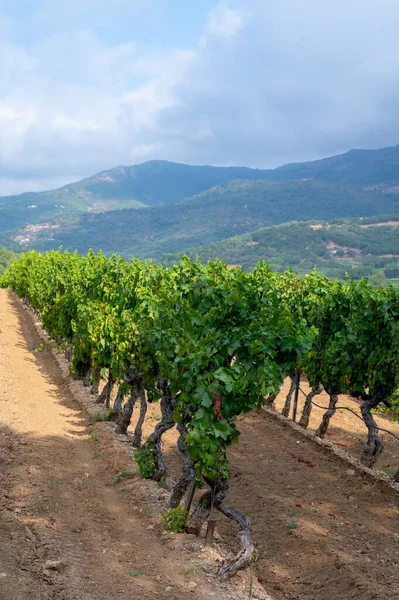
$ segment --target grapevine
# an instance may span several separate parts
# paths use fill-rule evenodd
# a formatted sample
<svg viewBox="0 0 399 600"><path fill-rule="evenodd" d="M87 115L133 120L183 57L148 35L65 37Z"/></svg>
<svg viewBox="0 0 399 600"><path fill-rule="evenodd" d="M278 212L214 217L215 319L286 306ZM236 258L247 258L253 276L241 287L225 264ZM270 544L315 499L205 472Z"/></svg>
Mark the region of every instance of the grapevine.
<svg viewBox="0 0 399 600"><path fill-rule="evenodd" d="M205 264L183 257L178 265L168 269L135 259L129 262L115 256L108 258L90 251L86 256L57 251L41 254L33 251L21 255L2 277L1 284L11 288L38 312L49 335L68 350L72 370L97 393L100 373L107 372L106 391L97 398L109 408L112 387L119 388L108 418L116 422L117 433L126 433L136 404L140 404L140 414L133 438L137 459L145 476L159 480L168 475L162 452L162 434L176 426L179 433L178 447L182 455L182 475L171 494L170 507L175 510L193 479L208 487L186 524L186 530L197 533L210 513L211 505L239 525L242 550L238 556L221 568L220 575L225 579L247 564L254 555L250 520L238 510L225 504L229 479L228 448L239 440L237 417L274 400L285 377L307 374L315 396L323 388L330 394L330 404L317 433L321 437L325 434L340 393L349 393L362 399L362 413L370 431L363 461L371 466L382 448L370 410L382 402L386 404L398 386L399 344L399 303L397 293L393 289L374 290L364 281L333 282L313 272L301 279L289 271L283 274L275 273L264 263L259 263L250 274L238 268L230 269L219 260ZM149 401L160 402L162 418L149 438L142 444L142 426ZM301 425L307 426L311 405L308 401ZM290 396L284 409L289 414Z"/></svg>

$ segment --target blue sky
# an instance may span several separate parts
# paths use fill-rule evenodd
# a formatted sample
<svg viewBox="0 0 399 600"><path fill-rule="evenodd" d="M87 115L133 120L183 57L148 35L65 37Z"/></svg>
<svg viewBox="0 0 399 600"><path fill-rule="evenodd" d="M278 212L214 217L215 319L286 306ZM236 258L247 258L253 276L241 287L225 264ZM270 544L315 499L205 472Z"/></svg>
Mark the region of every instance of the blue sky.
<svg viewBox="0 0 399 600"><path fill-rule="evenodd" d="M2 0L1 6L2 16L11 20L13 40L29 45L60 31L91 30L107 44L117 44L134 41L139 44L173 48L177 45L190 47L202 33L208 14L216 4L214 0L145 0L82 0L78 3L74 0Z"/></svg>
<svg viewBox="0 0 399 600"><path fill-rule="evenodd" d="M371 148L399 144L399 3L395 0L153 0L2 0L0 7L0 195L55 187L119 164L132 164L152 159L166 159L194 164L239 165L270 167L292 161L309 160L342 152L354 147Z"/></svg>

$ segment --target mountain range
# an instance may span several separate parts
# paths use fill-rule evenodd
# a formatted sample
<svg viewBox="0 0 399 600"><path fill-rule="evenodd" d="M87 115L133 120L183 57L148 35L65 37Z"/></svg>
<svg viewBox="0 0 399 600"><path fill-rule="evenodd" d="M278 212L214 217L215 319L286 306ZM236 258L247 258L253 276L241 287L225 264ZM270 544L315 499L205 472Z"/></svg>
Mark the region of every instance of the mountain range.
<svg viewBox="0 0 399 600"><path fill-rule="evenodd" d="M40 223L47 219L62 219L65 214L101 213L126 208L136 209L148 207L173 205L188 197L201 192L213 186L237 179L246 179L250 180L266 178L268 172L244 167L212 167L192 166L164 161L150 161L136 166L119 166L79 181L51 191L25 193L17 196L0 197L0 232L9 231L27 224Z"/></svg>
<svg viewBox="0 0 399 600"><path fill-rule="evenodd" d="M134 255L144 258L164 259L165 254L177 255L194 248L198 249L264 228L276 226L287 222L319 220L326 222L339 218L366 218L386 214L399 214L399 146L375 150L353 150L341 155L315 161L288 165L266 170L237 167L192 166L164 161L151 161L135 166L117 167L55 190L0 198L0 239L6 245L25 249L33 247L42 250L62 246L66 249L84 252L91 248L130 257ZM220 251L229 262L247 263L247 258L230 260L226 253L227 242Z"/></svg>

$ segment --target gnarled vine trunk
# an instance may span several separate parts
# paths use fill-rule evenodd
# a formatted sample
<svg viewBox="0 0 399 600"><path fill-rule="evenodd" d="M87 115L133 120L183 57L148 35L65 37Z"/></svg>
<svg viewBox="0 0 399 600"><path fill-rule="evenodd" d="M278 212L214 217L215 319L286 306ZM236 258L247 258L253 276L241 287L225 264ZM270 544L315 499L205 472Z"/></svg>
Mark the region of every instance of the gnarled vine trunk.
<svg viewBox="0 0 399 600"><path fill-rule="evenodd" d="M158 382L158 387L162 392L162 396L160 404L162 419L156 426L154 431L150 437L154 444L154 459L157 467L157 471L153 478L154 480L158 481L165 477L167 473L167 468L164 462L162 448L162 436L165 432L174 427L175 423L173 417L173 413L175 401L172 397L168 383L163 377Z"/></svg>
<svg viewBox="0 0 399 600"><path fill-rule="evenodd" d="M312 409L312 401L315 396L321 394L324 389L320 382L316 388L312 389L310 393L306 397L301 417L298 424L302 427L306 429L308 427L311 413Z"/></svg>
<svg viewBox="0 0 399 600"><path fill-rule="evenodd" d="M137 386L138 394L140 401L140 413L138 421L136 425L133 437L132 444L134 447L139 448L141 447L142 433L142 429L147 411L147 402L144 388L142 382L141 375Z"/></svg>
<svg viewBox="0 0 399 600"><path fill-rule="evenodd" d="M287 394L284 406L281 412L282 416L288 417L290 412L291 406L292 397L295 391L297 383L297 378L295 374L292 378L291 376L291 382L289 390Z"/></svg>
<svg viewBox="0 0 399 600"><path fill-rule="evenodd" d="M174 508L178 507L186 491L195 477L195 472L192 460L190 458L185 438L188 433L185 422L177 423L177 428L179 432L178 447L183 457L182 474L179 480L174 487L169 503L170 508Z"/></svg>
<svg viewBox="0 0 399 600"><path fill-rule="evenodd" d="M70 362L72 361L73 349L73 344L69 342L70 343L67 343L65 350L65 357L68 362Z"/></svg>
<svg viewBox="0 0 399 600"><path fill-rule="evenodd" d="M335 414L336 410L336 405L338 401L338 394L330 394L330 400L328 410L324 414L322 418L322 422L316 432L316 436L321 437L319 438L324 438L328 428L331 418Z"/></svg>
<svg viewBox="0 0 399 600"><path fill-rule="evenodd" d="M363 454L361 460L363 464L369 467L372 467L376 461L383 448L383 444L378 434L378 427L371 413L372 409L377 407L381 400L379 397L374 396L365 400L360 407L362 415L368 429L368 438L364 448Z"/></svg>
<svg viewBox="0 0 399 600"><path fill-rule="evenodd" d="M97 396L99 392L99 388L101 377L101 369L99 368L95 368L93 374L93 381L91 389L91 394L95 395Z"/></svg>
<svg viewBox="0 0 399 600"><path fill-rule="evenodd" d="M113 388L115 383L113 379L112 378L111 374L109 374L107 383L106 384L101 392L98 397L95 403L98 404L105 404L106 408L109 408L110 404L110 399Z"/></svg>
<svg viewBox="0 0 399 600"><path fill-rule="evenodd" d="M202 527L205 522L211 513L212 507L212 497L213 493L210 489L202 494L193 513L190 516L186 524L185 530L190 534L199 535Z"/></svg>
<svg viewBox="0 0 399 600"><path fill-rule="evenodd" d="M109 421L117 421L121 418L123 411L122 407L123 401L122 387L120 384L118 390L112 410L110 412L109 417Z"/></svg>
<svg viewBox="0 0 399 600"><path fill-rule="evenodd" d="M106 395L105 406L107 410L110 408L111 396L115 383L110 373L109 375L108 384L107 394Z"/></svg>
<svg viewBox="0 0 399 600"><path fill-rule="evenodd" d="M274 404L275 399L276 401L277 395L277 394L273 392L271 392L267 397L264 403L266 407L267 406L272 407Z"/></svg>
<svg viewBox="0 0 399 600"><path fill-rule="evenodd" d="M124 377L124 381L130 385L131 393L130 397L123 408L122 414L117 424L116 429L116 433L121 434L127 434L127 430L130 424L131 419L133 412L134 406L138 398L140 398L140 394L138 391L142 385L142 379L140 374L136 374L133 370L129 368L128 372Z"/></svg>
<svg viewBox="0 0 399 600"><path fill-rule="evenodd" d="M90 387L90 379L93 371L94 370L90 367L87 371L83 379L83 386L86 387Z"/></svg>
<svg viewBox="0 0 399 600"><path fill-rule="evenodd" d="M138 398L138 396L134 388L131 389L131 394L129 399L124 406L122 414L117 424L115 431L118 434L127 434L127 430L130 424L131 419L133 412L134 406Z"/></svg>
<svg viewBox="0 0 399 600"><path fill-rule="evenodd" d="M202 495L194 512L187 522L186 529L189 533L194 533L198 535L203 524L209 516L214 508L239 525L238 536L242 550L232 559L223 564L218 573L221 579L225 580L231 577L239 570L248 566L256 555L256 550L252 538L252 529L250 519L240 511L230 506L226 505L224 501L228 493L229 485L227 479L221 479L214 482L206 479L206 483L212 488Z"/></svg>

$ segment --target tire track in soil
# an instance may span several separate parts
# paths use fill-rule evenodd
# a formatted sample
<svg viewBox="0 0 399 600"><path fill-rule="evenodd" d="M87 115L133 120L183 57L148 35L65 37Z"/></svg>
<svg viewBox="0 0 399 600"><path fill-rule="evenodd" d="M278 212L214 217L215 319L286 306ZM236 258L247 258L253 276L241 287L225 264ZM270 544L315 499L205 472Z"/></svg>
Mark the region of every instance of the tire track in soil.
<svg viewBox="0 0 399 600"><path fill-rule="evenodd" d="M52 599L63 600L111 600L122 597L146 599L167 598L180 600L231 597L215 592L211 582L206 581L193 591L187 590L187 581L183 575L187 556L171 551L153 531L147 529L147 524L109 483L115 473L105 462L93 460L96 448L87 431L87 419L77 407L50 351L31 352L41 344L30 317L6 290L0 290L0 576L0 598L10 600Z"/></svg>

